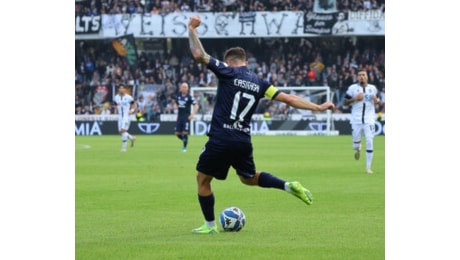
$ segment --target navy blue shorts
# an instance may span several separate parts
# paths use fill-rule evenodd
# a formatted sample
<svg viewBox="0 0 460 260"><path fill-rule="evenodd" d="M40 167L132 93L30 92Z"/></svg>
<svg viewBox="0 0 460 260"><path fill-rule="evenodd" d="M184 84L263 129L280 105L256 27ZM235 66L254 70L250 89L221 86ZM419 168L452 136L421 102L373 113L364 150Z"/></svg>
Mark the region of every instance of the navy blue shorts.
<svg viewBox="0 0 460 260"><path fill-rule="evenodd" d="M217 139L209 139L201 153L195 170L214 177L220 180L225 180L227 177L230 166L231 166L235 169L237 174L245 178L250 178L254 177L256 170L253 155L253 148L251 143L243 142L237 142L225 141Z"/></svg>
<svg viewBox="0 0 460 260"><path fill-rule="evenodd" d="M189 132L190 124L190 120L189 122L188 118L184 118L180 119L180 118L176 121L175 132Z"/></svg>

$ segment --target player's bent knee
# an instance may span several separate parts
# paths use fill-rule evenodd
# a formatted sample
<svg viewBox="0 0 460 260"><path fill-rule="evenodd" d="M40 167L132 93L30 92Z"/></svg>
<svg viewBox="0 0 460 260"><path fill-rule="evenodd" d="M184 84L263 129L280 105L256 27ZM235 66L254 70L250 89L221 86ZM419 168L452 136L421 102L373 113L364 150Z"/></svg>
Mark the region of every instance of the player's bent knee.
<svg viewBox="0 0 460 260"><path fill-rule="evenodd" d="M203 186L208 185L210 184L213 177L200 172L198 172L197 175L197 182L199 186Z"/></svg>
<svg viewBox="0 0 460 260"><path fill-rule="evenodd" d="M246 178L242 176L239 176L241 182L246 185L258 185L258 182L256 177L255 176L251 178Z"/></svg>

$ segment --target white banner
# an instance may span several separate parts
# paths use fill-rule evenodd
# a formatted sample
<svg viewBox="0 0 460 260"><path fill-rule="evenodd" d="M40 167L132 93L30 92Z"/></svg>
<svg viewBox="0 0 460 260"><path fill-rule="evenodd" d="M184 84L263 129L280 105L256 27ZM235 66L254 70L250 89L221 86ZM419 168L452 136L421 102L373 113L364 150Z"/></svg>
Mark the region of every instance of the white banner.
<svg viewBox="0 0 460 260"><path fill-rule="evenodd" d="M235 38L274 37L295 37L316 36L318 33L310 33L305 28L304 18L305 16L304 12L257 12L235 13L199 13L203 22L197 30L201 38L220 38L224 37ZM139 14L131 14L101 15L101 25L98 33L88 34L76 34L76 39L94 39L113 38L128 34L132 34L138 38L184 38L188 37L187 27L190 16L197 15L194 13L172 13L161 15L147 14L143 15ZM372 34L384 36L384 15L380 15L375 26L376 14L369 19L365 19L366 15L362 15L357 20L350 15L348 21L353 23L353 35L369 35L369 25L379 29L371 29ZM371 22L375 23L370 25Z"/></svg>

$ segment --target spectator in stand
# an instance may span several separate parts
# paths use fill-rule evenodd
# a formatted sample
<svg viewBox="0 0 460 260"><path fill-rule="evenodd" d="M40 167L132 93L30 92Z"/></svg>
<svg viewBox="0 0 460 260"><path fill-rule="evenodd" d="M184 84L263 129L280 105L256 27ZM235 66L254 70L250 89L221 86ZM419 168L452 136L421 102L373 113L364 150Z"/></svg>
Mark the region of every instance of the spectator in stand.
<svg viewBox="0 0 460 260"><path fill-rule="evenodd" d="M81 107L82 105L81 99L80 99L79 95L75 95L75 107Z"/></svg>
<svg viewBox="0 0 460 260"><path fill-rule="evenodd" d="M78 71L79 70L75 69L75 83L79 83L83 82L84 78L83 77Z"/></svg>
<svg viewBox="0 0 460 260"><path fill-rule="evenodd" d="M199 0L199 4L197 6L197 10L195 11L202 12L207 12L211 11L212 7L212 1L200 0Z"/></svg>
<svg viewBox="0 0 460 260"><path fill-rule="evenodd" d="M126 9L127 13L132 14L136 13L137 9L137 7L133 0L129 0L129 2L127 4Z"/></svg>
<svg viewBox="0 0 460 260"><path fill-rule="evenodd" d="M81 107L80 114L87 115L93 114L91 110L90 109L89 105L84 105L82 109Z"/></svg>
<svg viewBox="0 0 460 260"><path fill-rule="evenodd" d="M332 67L327 67L326 72L327 70L327 74L325 78L327 86L329 86L334 94L334 99L336 105L337 103L336 107L340 107L342 105L343 101L341 95L339 84L338 74L334 71L333 71Z"/></svg>
<svg viewBox="0 0 460 260"><path fill-rule="evenodd" d="M82 115L83 114L82 111L82 107L83 106L79 105L75 107L75 115Z"/></svg>
<svg viewBox="0 0 460 260"><path fill-rule="evenodd" d="M100 105L96 104L94 104L93 109L95 115L100 115L102 113L102 109Z"/></svg>
<svg viewBox="0 0 460 260"><path fill-rule="evenodd" d="M86 80L86 69L85 62L83 61L81 61L79 66L76 69L77 73L81 76L83 82L84 81Z"/></svg>
<svg viewBox="0 0 460 260"><path fill-rule="evenodd" d="M380 92L379 90L379 94L380 104L378 112L385 113L385 88L384 86Z"/></svg>
<svg viewBox="0 0 460 260"><path fill-rule="evenodd" d="M152 121L157 120L162 113L162 111L159 105L157 104L159 103L154 103L154 105L152 107L152 119L151 119Z"/></svg>
<svg viewBox="0 0 460 260"><path fill-rule="evenodd" d="M177 114L178 110L177 104L174 98L169 97L164 111L166 115L167 114Z"/></svg>
<svg viewBox="0 0 460 260"><path fill-rule="evenodd" d="M313 11L314 0L296 1L229 1L207 0L171 1L163 0L148 0L142 1L138 0L120 1L115 1L101 0L99 1L88 1L80 3L75 3L75 13L79 15L118 14L122 13L129 14L142 14L146 12L153 14L166 14L174 12L230 12L253 11L268 11L272 12L283 11L300 11L309 12ZM338 0L337 6L339 11L346 13L350 10L361 11L373 9L374 10L381 9L384 13L385 5L383 0Z"/></svg>
<svg viewBox="0 0 460 260"><path fill-rule="evenodd" d="M144 106L144 117L145 117L147 121L152 121L153 117L153 112L154 98L152 95L148 95L145 101Z"/></svg>
<svg viewBox="0 0 460 260"><path fill-rule="evenodd" d="M150 14L160 14L161 10L158 6L154 5L153 5L150 11Z"/></svg>
<svg viewBox="0 0 460 260"><path fill-rule="evenodd" d="M208 83L204 73L202 72L201 71L198 79L198 86L203 87L207 87Z"/></svg>
<svg viewBox="0 0 460 260"><path fill-rule="evenodd" d="M101 115L110 115L111 113L111 107L110 102L105 102L102 107Z"/></svg>
<svg viewBox="0 0 460 260"><path fill-rule="evenodd" d="M190 12L191 10L190 6L188 5L187 1L183 1L180 7L181 11L184 12Z"/></svg>
<svg viewBox="0 0 460 260"><path fill-rule="evenodd" d="M312 86L317 85L316 82L316 71L314 69L310 68L309 68L306 77L307 75L308 81L308 86Z"/></svg>
<svg viewBox="0 0 460 260"><path fill-rule="evenodd" d="M91 88L95 88L101 84L101 82L99 78L99 74L97 72L93 72L92 80L91 81L89 85Z"/></svg>
<svg viewBox="0 0 460 260"><path fill-rule="evenodd" d="M143 116L146 112L146 101L142 95L141 94L137 100L136 99L137 105L137 110L133 113L141 113Z"/></svg>

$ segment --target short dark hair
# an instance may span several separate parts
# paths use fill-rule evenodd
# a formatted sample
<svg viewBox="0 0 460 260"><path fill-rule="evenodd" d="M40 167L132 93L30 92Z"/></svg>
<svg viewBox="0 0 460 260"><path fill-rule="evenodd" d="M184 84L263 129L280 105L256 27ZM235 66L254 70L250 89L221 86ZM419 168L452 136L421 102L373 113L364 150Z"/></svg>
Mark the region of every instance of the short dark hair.
<svg viewBox="0 0 460 260"><path fill-rule="evenodd" d="M363 72L367 75L368 75L368 73L366 69L362 69L358 70L358 73Z"/></svg>
<svg viewBox="0 0 460 260"><path fill-rule="evenodd" d="M246 54L244 49L240 47L234 47L225 51L224 56L224 61L229 60L233 60L238 59L236 60L246 61Z"/></svg>

